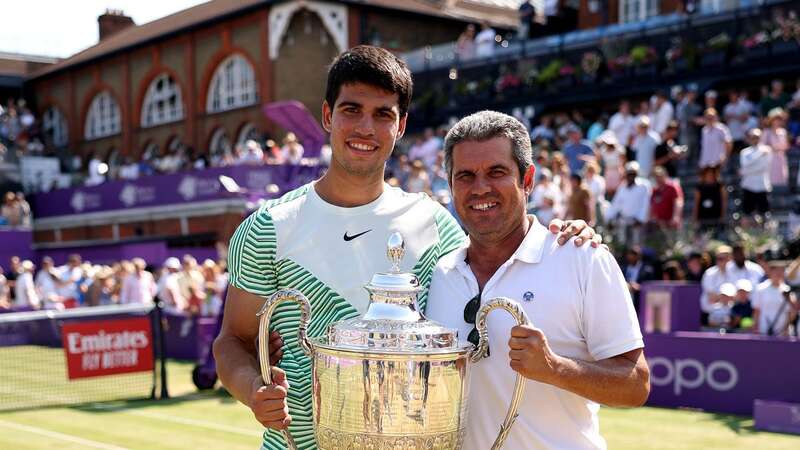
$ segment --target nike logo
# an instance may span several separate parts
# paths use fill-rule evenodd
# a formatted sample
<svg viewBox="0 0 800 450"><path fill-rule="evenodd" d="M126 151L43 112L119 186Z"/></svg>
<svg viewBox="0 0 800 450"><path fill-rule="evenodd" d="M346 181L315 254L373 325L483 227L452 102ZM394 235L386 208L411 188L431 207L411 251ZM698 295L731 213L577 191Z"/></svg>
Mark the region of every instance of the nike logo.
<svg viewBox="0 0 800 450"><path fill-rule="evenodd" d="M373 230L371 230L371 229L366 231L350 236L349 237L347 232L345 232L343 237L344 241L350 241L359 237Z"/></svg>

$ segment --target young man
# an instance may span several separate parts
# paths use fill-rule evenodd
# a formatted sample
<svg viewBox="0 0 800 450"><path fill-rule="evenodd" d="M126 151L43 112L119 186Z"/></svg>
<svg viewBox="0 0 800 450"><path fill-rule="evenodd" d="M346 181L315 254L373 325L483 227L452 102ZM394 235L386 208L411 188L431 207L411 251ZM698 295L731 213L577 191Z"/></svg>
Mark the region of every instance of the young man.
<svg viewBox="0 0 800 450"><path fill-rule="evenodd" d="M609 251L572 247L560 249L547 229L526 213L525 200L533 186L531 147L525 127L511 116L486 110L463 119L450 130L445 141L445 162L457 211L470 237L465 246L443 258L436 267L430 287L427 317L458 329L461 336L475 335L475 314L481 304L495 297L507 297L519 301L533 323L516 327L511 316L499 311L489 315L489 358L473 365L464 449L486 450L492 446L510 399L517 373L528 379L516 422L512 425L504 449L605 449L598 422L599 403L612 406L640 406L649 394L649 371L642 352L643 342L633 305L620 269Z"/></svg>
<svg viewBox="0 0 800 450"><path fill-rule="evenodd" d="M321 178L264 205L241 224L230 241L229 261L230 281L222 329L213 347L220 379L232 395L250 408L258 421L270 429L289 429L300 449L315 449L312 414L311 363L295 342L301 313L292 304L277 309L272 321L275 332L270 338L270 349L281 348L273 353L272 362L280 359L280 369L273 367L273 384L264 387L256 357L257 313L266 298L280 288L298 288L310 301L313 313L309 336L322 336L330 323L358 316L366 310L369 298L363 288L374 273L389 267L385 254L387 238L397 230L405 237L406 253L401 269L414 272L426 289L436 262L461 244L465 236L453 218L444 209L424 194L409 194L384 184L384 166L397 140L404 134L412 87L411 74L403 62L384 49L360 45L339 56L330 68L323 110L323 127L329 132L333 158L328 172ZM266 431L262 449L283 449L286 445L278 432ZM576 244L592 239L593 232L587 229ZM423 309L427 298L424 294L419 300Z"/></svg>

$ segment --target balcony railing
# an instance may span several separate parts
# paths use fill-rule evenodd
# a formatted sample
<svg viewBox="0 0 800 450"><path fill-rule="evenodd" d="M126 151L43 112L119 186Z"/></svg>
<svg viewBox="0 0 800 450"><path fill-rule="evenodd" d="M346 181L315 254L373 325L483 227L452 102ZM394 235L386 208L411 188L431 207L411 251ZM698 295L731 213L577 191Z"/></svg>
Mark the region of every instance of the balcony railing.
<svg viewBox="0 0 800 450"><path fill-rule="evenodd" d="M455 42L429 46L407 52L401 56L413 72L441 69L464 65L484 64L490 61L543 55L568 49L596 46L603 40L624 40L669 33L683 29L727 23L734 20L760 15L777 7L786 8L798 3L796 0L739 0L735 1L701 2L696 12L692 14L675 13L656 16L637 22L620 23L529 40L501 39L492 56L486 57L462 56L458 54Z"/></svg>
<svg viewBox="0 0 800 450"><path fill-rule="evenodd" d="M702 90L721 82L745 82L752 79L796 74L800 66L800 0L768 2L764 5L736 9L722 13L690 16L673 15L656 17L644 22L580 31L538 40L507 43L506 47L500 46L492 58L460 61L447 54L442 46L437 53L430 49L427 69L415 72L415 97L409 126L413 129L447 122L452 118L483 108L505 110L540 111L541 107L558 108L563 106L613 101L619 98L647 95L675 84L697 83ZM522 112L528 117L534 113Z"/></svg>

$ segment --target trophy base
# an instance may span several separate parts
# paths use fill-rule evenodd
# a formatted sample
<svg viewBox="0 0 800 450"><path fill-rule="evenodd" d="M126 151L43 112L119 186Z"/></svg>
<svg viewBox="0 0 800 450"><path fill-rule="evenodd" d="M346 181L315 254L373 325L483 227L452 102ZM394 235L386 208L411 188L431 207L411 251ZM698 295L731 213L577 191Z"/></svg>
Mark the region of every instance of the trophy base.
<svg viewBox="0 0 800 450"><path fill-rule="evenodd" d="M318 426L316 430L316 437L317 445L320 450L404 450L456 450L461 449L464 435L464 430L424 435L398 435L351 433L334 430Z"/></svg>

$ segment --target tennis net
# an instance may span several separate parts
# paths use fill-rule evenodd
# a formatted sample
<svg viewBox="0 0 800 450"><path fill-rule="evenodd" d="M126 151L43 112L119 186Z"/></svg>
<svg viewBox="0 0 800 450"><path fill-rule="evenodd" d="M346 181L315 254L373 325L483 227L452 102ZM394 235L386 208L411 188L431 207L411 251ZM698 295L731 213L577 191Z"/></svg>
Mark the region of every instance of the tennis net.
<svg viewBox="0 0 800 450"><path fill-rule="evenodd" d="M160 338L160 310L153 305L114 305L89 308L79 308L60 311L51 310L0 314L0 411L140 398L155 398L156 388L164 372ZM157 359L161 359L162 371L156 371ZM166 386L161 383L161 396L166 395Z"/></svg>

